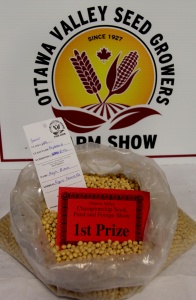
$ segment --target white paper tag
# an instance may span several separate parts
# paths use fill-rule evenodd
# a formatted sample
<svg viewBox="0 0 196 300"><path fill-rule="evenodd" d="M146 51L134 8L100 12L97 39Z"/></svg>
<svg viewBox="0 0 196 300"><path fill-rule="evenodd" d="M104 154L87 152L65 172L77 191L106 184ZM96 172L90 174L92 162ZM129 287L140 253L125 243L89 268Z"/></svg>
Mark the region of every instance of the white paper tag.
<svg viewBox="0 0 196 300"><path fill-rule="evenodd" d="M58 204L58 191L60 186L79 187L86 187L84 178L79 161L72 142L70 135L66 126L61 118L56 118L24 126L24 130L30 147L40 182L47 205L49 209L57 210Z"/></svg>

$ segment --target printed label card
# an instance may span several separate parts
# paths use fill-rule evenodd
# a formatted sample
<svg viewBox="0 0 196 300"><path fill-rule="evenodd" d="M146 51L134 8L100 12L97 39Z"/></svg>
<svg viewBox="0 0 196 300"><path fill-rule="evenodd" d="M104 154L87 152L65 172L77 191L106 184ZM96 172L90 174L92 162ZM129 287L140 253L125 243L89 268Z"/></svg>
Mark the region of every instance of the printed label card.
<svg viewBox="0 0 196 300"><path fill-rule="evenodd" d="M58 192L60 186L82 187L86 187L84 178L79 161L76 154L69 132L62 119L63 118L56 118L24 126L24 130L26 135L33 158L40 182L47 205L49 209L57 210L58 202Z"/></svg>
<svg viewBox="0 0 196 300"><path fill-rule="evenodd" d="M57 230L57 244L60 246L69 243L74 243L78 241L90 241L94 242L105 241L109 239L122 242L126 240L133 240L142 241L147 218L150 206L150 193L148 192L132 190L121 190L84 188L73 188L59 187L59 194L58 215Z"/></svg>

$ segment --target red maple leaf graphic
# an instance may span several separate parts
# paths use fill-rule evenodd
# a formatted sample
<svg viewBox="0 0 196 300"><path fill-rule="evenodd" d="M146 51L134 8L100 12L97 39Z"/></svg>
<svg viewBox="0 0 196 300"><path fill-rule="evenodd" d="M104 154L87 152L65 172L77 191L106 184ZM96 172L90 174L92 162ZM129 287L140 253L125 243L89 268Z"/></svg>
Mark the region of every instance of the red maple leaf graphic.
<svg viewBox="0 0 196 300"><path fill-rule="evenodd" d="M98 52L97 53L97 57L99 57L99 59L103 61L104 63L106 59L107 60L111 55L111 52L109 51L107 50L109 49L103 48Z"/></svg>

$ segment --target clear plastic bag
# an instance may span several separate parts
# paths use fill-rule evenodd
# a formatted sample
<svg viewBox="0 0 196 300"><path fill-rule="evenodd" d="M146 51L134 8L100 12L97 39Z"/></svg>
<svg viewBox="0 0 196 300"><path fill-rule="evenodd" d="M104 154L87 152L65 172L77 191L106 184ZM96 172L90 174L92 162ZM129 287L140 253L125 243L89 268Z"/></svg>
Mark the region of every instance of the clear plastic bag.
<svg viewBox="0 0 196 300"><path fill-rule="evenodd" d="M176 202L170 190L168 183L164 174L157 164L151 159L136 154L128 150L113 148L93 143L89 143L75 147L81 166L83 173L112 174L123 173L129 178L133 178L138 181L142 190L150 192L150 197L151 205L144 235L144 249L141 254L129 254L118 256L111 256L99 259L89 259L77 261L57 263L47 239L46 235L41 222L41 217L46 204L42 193L34 164L32 162L22 170L15 187L11 194L11 207L10 212L11 228L15 238L25 257L35 273L46 285L55 287L58 295L63 295L63 290L73 291L79 295L86 292L86 300L90 292L127 287L133 288L145 285L160 272L166 261L176 228L178 217L178 210ZM88 299L94 299L92 296Z"/></svg>

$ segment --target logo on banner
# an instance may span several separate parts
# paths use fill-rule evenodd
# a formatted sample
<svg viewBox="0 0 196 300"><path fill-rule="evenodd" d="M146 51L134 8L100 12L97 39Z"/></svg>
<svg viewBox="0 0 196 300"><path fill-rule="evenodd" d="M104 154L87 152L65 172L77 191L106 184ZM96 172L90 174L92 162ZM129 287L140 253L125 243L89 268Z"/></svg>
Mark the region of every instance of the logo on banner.
<svg viewBox="0 0 196 300"><path fill-rule="evenodd" d="M42 44L35 61L36 67L34 71L35 76L34 81L35 94L39 105L44 106L49 104L52 111L56 117L62 117L69 130L79 135L89 133L93 134L94 130L106 128L111 135L108 139L108 142L120 147L125 143L127 149L130 143L132 148L137 149L141 147L143 141L145 148L154 147L158 135L143 136L135 135L130 141L130 135L124 136L119 134L119 146L116 141L117 137L112 133L129 128L135 124L142 124L144 119L163 115L163 108L169 104L173 93L175 71L173 61L173 57L164 36L160 33L151 32L152 26L151 22L135 12L118 6L109 16L113 13L113 24L107 21L109 6L97 6L84 9L68 16L50 31L50 42ZM98 136L100 142L101 136Z"/></svg>
<svg viewBox="0 0 196 300"><path fill-rule="evenodd" d="M53 74L53 88L56 99L63 109L52 108L55 116L63 118L68 128L72 131L78 133L85 133L97 129L107 122L109 125L109 130L120 129L130 126L153 114L160 114L148 106L153 96L157 83L156 67L150 52L144 44L137 38L133 35L123 30L111 27L101 27L88 30L79 34L64 45L58 55L54 65Z"/></svg>

